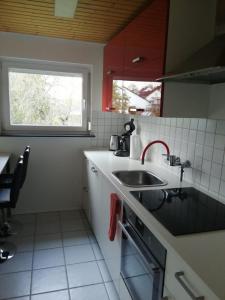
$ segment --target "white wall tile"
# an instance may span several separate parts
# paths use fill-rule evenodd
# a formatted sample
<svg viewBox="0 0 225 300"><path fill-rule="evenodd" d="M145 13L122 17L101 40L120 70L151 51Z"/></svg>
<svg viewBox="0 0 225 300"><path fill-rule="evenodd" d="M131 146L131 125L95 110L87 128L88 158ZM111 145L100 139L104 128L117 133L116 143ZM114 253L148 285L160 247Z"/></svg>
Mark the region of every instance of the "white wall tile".
<svg viewBox="0 0 225 300"><path fill-rule="evenodd" d="M223 120L218 120L217 122L216 133L218 134L225 135L225 121Z"/></svg>
<svg viewBox="0 0 225 300"><path fill-rule="evenodd" d="M213 120L208 119L207 121L206 128L206 132L215 133L216 129L216 122L217 121Z"/></svg>
<svg viewBox="0 0 225 300"><path fill-rule="evenodd" d="M207 130L206 129L206 126L207 120L205 119L199 119L198 126L198 130L203 131Z"/></svg>
<svg viewBox="0 0 225 300"><path fill-rule="evenodd" d="M206 147L204 147L203 158L207 160L212 160L213 154L213 147L204 146Z"/></svg>
<svg viewBox="0 0 225 300"><path fill-rule="evenodd" d="M205 138L205 145L208 146L213 146L214 145L214 141L215 137L214 134L210 133L206 133Z"/></svg>
<svg viewBox="0 0 225 300"><path fill-rule="evenodd" d="M221 135L216 135L215 138L215 148L221 149L224 150L225 144L225 136Z"/></svg>
<svg viewBox="0 0 225 300"><path fill-rule="evenodd" d="M213 157L213 161L217 163L222 164L224 156L224 152L222 150L218 149L215 149L214 147Z"/></svg>
<svg viewBox="0 0 225 300"><path fill-rule="evenodd" d="M192 170L185 170L186 175L185 178L204 189L225 197L225 163L223 167L225 152L225 121L221 120L178 118L153 118L138 116L134 116L135 122L137 126L137 133L140 134L142 145L146 144L150 141L156 139L161 139L168 143L171 153L180 157L182 161L189 159L192 164ZM108 147L110 134L121 134L123 131L123 124L132 117L114 113L103 113L93 112L93 130L96 134L96 138L91 140L91 145L99 147ZM147 158L164 164L160 154L165 150L160 146L156 146L151 149ZM179 175L175 169L171 169L175 174Z"/></svg>
<svg viewBox="0 0 225 300"><path fill-rule="evenodd" d="M213 177L212 178L211 176L210 181L209 191L215 193L219 193L220 183L220 179Z"/></svg>
<svg viewBox="0 0 225 300"><path fill-rule="evenodd" d="M222 169L222 165L221 164L213 163L212 162L211 171L211 176L213 176L217 178L221 178Z"/></svg>

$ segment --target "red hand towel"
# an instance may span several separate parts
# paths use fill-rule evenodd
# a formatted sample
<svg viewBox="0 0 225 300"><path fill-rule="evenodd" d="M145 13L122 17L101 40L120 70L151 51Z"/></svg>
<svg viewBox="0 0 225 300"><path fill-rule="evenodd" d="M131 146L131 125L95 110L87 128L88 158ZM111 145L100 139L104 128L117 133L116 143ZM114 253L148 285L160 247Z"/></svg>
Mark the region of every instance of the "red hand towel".
<svg viewBox="0 0 225 300"><path fill-rule="evenodd" d="M120 205L120 201L117 195L118 194L112 193L110 197L111 197L110 202L110 221L108 235L110 241L114 241L115 235L116 235L117 221L117 216L120 212L121 207Z"/></svg>

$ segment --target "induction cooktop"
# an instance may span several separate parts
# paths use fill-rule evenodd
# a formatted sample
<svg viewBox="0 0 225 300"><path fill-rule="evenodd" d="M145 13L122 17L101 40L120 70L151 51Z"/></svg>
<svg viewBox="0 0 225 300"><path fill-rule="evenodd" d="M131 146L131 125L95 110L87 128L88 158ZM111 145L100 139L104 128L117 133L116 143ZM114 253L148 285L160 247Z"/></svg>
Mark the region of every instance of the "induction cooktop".
<svg viewBox="0 0 225 300"><path fill-rule="evenodd" d="M225 205L209 196L191 187L187 188L165 189L153 190L133 191L129 192L171 233L175 236L220 230L225 230Z"/></svg>

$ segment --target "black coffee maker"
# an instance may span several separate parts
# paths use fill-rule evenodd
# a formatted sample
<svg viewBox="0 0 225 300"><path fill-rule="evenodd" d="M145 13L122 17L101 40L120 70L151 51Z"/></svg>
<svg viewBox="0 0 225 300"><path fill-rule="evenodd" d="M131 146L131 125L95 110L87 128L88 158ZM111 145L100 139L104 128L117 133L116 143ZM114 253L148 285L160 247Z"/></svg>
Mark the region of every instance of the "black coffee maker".
<svg viewBox="0 0 225 300"><path fill-rule="evenodd" d="M130 136L131 136L133 131L135 130L134 119L131 119L130 121L124 124L124 126L125 132L120 136L119 137L119 149L114 152L114 155L117 156L124 157L128 157L130 154Z"/></svg>

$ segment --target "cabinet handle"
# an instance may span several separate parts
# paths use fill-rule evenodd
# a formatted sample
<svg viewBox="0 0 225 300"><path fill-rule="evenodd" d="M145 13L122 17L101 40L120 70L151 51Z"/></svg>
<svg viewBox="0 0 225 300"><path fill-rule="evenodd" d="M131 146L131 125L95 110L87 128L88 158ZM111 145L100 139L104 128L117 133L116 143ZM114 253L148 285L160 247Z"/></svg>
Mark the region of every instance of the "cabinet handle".
<svg viewBox="0 0 225 300"><path fill-rule="evenodd" d="M184 272L180 271L175 273L175 277L180 284L184 289L190 297L191 299L196 300L203 300L206 298L203 296L199 296L199 297L194 295L194 294L184 281L182 278L183 276L184 278Z"/></svg>
<svg viewBox="0 0 225 300"><path fill-rule="evenodd" d="M142 61L145 59L143 57L139 56L140 57L136 57L132 59L132 63L137 63Z"/></svg>
<svg viewBox="0 0 225 300"><path fill-rule="evenodd" d="M91 167L91 171L94 173L97 173L98 172L96 168L95 167Z"/></svg>
<svg viewBox="0 0 225 300"><path fill-rule="evenodd" d="M105 73L108 75L111 75L115 72L113 70L109 70Z"/></svg>

